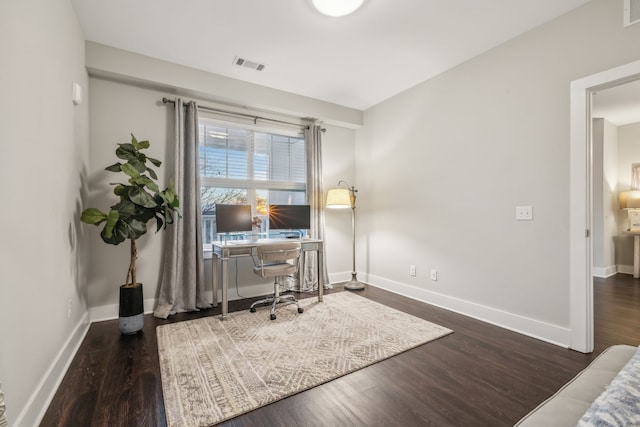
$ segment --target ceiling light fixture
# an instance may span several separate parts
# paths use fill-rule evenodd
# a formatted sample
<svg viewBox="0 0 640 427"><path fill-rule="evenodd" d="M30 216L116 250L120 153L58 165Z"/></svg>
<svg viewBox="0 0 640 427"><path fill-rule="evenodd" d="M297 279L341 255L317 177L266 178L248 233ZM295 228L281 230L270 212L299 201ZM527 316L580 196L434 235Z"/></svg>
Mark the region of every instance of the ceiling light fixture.
<svg viewBox="0 0 640 427"><path fill-rule="evenodd" d="M334 17L338 17L347 15L357 10L363 4L364 0L312 0L314 7L323 14Z"/></svg>

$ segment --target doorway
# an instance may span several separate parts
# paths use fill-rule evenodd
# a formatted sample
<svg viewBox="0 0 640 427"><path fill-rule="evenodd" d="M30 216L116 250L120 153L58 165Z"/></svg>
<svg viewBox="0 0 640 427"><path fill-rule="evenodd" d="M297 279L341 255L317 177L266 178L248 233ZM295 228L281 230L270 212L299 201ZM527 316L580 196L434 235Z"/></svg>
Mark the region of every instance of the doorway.
<svg viewBox="0 0 640 427"><path fill-rule="evenodd" d="M640 60L571 82L571 100L570 183L570 315L571 338L570 348L585 353L593 352L594 342L593 289L592 267L593 263L593 240L591 234L593 227L593 165L592 124L592 101L593 93L634 81L640 80Z"/></svg>
<svg viewBox="0 0 640 427"><path fill-rule="evenodd" d="M593 164L592 173L593 189L592 234L593 256L592 273L594 277L606 279L617 273L634 274L634 259L633 236L624 233L629 229L630 219L636 220L638 211L621 210L619 195L629 195L628 190L640 190L640 111L640 80L631 82L593 93L592 102L592 148Z"/></svg>

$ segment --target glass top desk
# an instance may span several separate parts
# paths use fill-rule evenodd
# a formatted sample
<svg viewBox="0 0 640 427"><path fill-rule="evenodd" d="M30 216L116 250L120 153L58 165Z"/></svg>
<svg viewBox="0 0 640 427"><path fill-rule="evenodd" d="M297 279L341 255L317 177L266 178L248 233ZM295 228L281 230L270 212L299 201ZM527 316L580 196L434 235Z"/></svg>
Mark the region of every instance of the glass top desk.
<svg viewBox="0 0 640 427"><path fill-rule="evenodd" d="M263 239L237 240L215 241L212 245L212 259L213 303L214 307L217 306L218 290L220 286L222 293L222 313L221 317L224 321L228 314L228 260L231 258L240 257L255 256L257 247L263 244L268 244L282 242L290 242L292 239L282 239L267 238ZM323 287L324 279L323 274L324 270L323 241L315 239L304 238L295 240L301 243L302 254L312 251L317 253L318 301L323 302ZM304 256L301 256L298 274L304 271Z"/></svg>

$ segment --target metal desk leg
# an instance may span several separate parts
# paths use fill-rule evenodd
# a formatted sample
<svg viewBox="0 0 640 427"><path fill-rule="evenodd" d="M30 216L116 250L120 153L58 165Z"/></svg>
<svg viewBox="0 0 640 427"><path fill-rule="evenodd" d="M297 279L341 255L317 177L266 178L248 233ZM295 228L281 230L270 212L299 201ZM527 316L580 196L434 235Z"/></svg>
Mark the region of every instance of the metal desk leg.
<svg viewBox="0 0 640 427"><path fill-rule="evenodd" d="M217 254L213 251L211 262L212 260L212 288L213 296L212 300L213 304L213 308L218 306L218 279L219 281L218 273L219 275L218 266L219 258Z"/></svg>
<svg viewBox="0 0 640 427"><path fill-rule="evenodd" d="M228 313L228 258L224 254L221 260L222 264L222 313L221 317L223 321L227 317Z"/></svg>
<svg viewBox="0 0 640 427"><path fill-rule="evenodd" d="M299 258L298 263L298 270L297 274L298 286L298 290L301 291L304 289L305 281L305 261L307 252L303 250Z"/></svg>

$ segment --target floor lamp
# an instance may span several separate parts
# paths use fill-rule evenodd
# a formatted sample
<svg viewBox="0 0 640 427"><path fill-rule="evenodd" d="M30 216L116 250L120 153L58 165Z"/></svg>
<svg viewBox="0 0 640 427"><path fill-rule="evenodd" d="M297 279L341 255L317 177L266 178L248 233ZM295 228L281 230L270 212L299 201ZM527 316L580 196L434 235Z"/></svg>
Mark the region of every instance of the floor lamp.
<svg viewBox="0 0 640 427"><path fill-rule="evenodd" d="M357 280L357 274L355 264L355 222L356 194L357 190L353 186L349 186L346 182L341 180L338 184L338 188L328 190L326 205L327 208L351 208L352 212L352 256L353 264L351 273L352 277L350 281L345 285L345 289L352 290L364 290L364 285ZM339 188L342 184L347 188Z"/></svg>

